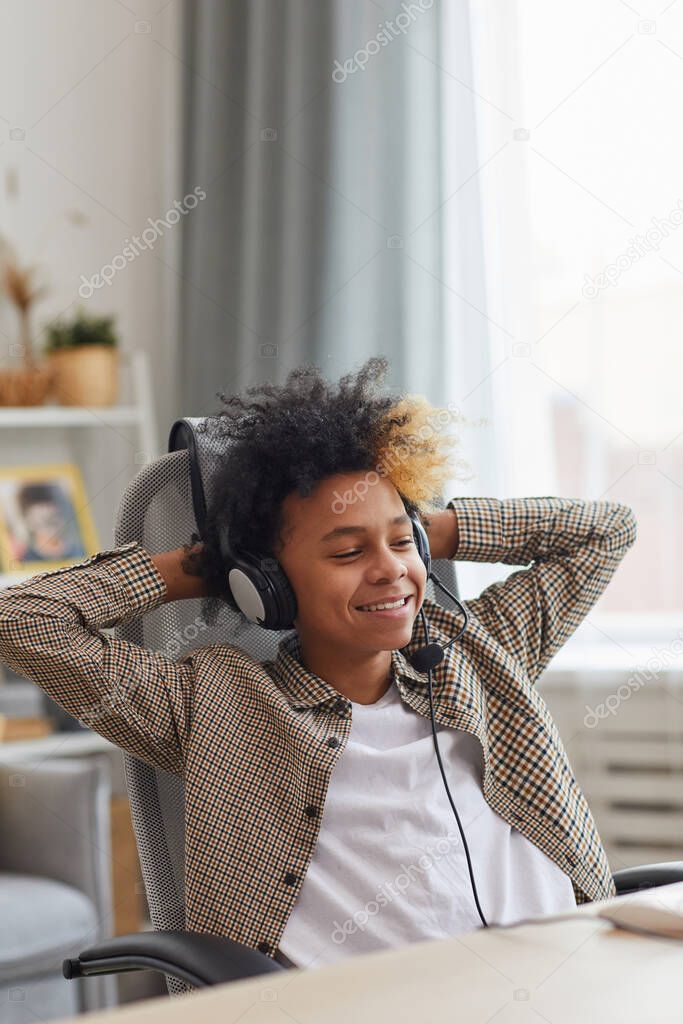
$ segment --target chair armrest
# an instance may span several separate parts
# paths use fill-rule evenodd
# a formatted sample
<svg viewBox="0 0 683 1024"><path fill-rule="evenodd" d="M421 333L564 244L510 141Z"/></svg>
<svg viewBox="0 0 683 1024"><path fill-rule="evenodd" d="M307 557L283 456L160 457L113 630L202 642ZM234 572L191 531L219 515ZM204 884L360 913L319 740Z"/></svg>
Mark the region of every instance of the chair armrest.
<svg viewBox="0 0 683 1024"><path fill-rule="evenodd" d="M103 974L148 969L164 973L196 987L203 987L288 969L283 965L257 950L222 936L182 931L152 931L118 936L88 948L77 958L63 960L62 968L64 977L70 979L94 974Z"/></svg>
<svg viewBox="0 0 683 1024"><path fill-rule="evenodd" d="M683 881L683 861L673 861L642 865L619 870L612 875L617 891L617 896L630 892Z"/></svg>

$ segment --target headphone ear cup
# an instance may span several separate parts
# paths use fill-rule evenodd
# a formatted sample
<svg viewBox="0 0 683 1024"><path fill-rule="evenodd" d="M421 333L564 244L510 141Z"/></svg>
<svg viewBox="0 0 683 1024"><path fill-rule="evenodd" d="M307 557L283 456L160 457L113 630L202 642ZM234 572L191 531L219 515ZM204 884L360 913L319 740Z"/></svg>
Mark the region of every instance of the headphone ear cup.
<svg viewBox="0 0 683 1024"><path fill-rule="evenodd" d="M413 524L413 535L418 552L427 572L427 578L429 578L431 571L431 555L428 536L423 525L417 516L410 514Z"/></svg>
<svg viewBox="0 0 683 1024"><path fill-rule="evenodd" d="M295 629L294 621L297 611L297 603L294 591L280 563L271 556L264 556L261 560L261 571L270 588L269 592L271 600L272 612L269 616L265 628L277 630Z"/></svg>
<svg viewBox="0 0 683 1024"><path fill-rule="evenodd" d="M247 617L265 629L279 631L293 628L297 609L296 597L289 581L279 562L271 556L248 552L240 552L241 558L238 567L251 584L252 592L247 594L251 599L246 609L242 608ZM255 608L263 608L263 621L260 621L250 613Z"/></svg>
<svg viewBox="0 0 683 1024"><path fill-rule="evenodd" d="M271 557L247 551L231 545L228 530L220 533L219 542L230 593L237 607L248 620L268 630L284 630L293 628L297 609L296 597L290 583L278 561Z"/></svg>

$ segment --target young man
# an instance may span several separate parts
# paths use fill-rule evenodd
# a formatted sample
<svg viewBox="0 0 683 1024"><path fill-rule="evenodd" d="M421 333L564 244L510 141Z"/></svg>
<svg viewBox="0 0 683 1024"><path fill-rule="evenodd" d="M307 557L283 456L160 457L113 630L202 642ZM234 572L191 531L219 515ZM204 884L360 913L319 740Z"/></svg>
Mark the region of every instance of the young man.
<svg viewBox="0 0 683 1024"><path fill-rule="evenodd" d="M615 893L604 848L549 711L534 685L548 662L598 599L637 534L633 511L620 503L545 497L506 499L455 496L444 510L430 507L452 473L444 452L453 443L426 402L372 393L387 361L374 358L333 390L313 369L293 370L284 386L250 389L250 399L232 398L213 424L226 446L201 542L152 555L134 542L0 592L0 658L41 685L65 709L123 748L158 768L184 775L186 799L186 914L188 930L223 934L299 967L313 967L353 954L464 932L480 926L461 841L434 754L426 676L412 667L407 657L425 642L419 608L427 615L431 640L443 644L462 629L463 618L425 597L426 573L407 512L421 513L433 557L529 565L466 603L471 620L432 674L434 709L445 772L463 827L487 924L504 924L528 916L559 911ZM199 648L177 661L98 632L174 600L201 596L208 623L226 602L236 611L219 538L229 523L231 542L282 568L296 596L295 632L281 640L276 659L262 664L227 642ZM367 610L399 598L408 600L396 610Z"/></svg>

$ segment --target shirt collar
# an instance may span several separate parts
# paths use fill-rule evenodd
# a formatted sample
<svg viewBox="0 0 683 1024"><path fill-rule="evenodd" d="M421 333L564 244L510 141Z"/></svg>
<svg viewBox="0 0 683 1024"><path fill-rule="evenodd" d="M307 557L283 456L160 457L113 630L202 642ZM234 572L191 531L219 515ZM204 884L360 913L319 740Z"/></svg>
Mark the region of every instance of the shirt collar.
<svg viewBox="0 0 683 1024"><path fill-rule="evenodd" d="M274 668L287 693L290 705L295 708L306 708L329 703L333 705L338 703L340 694L333 686L304 667L301 661L302 653L298 634L294 631L279 642ZM391 671L393 680L409 680L411 687L419 692L427 693L427 674L418 672L408 661L407 656L424 644L424 631L420 615L415 618L411 640L404 648L391 650ZM429 620L430 642L446 642L448 637ZM439 690L438 672L432 672L432 688L435 695Z"/></svg>

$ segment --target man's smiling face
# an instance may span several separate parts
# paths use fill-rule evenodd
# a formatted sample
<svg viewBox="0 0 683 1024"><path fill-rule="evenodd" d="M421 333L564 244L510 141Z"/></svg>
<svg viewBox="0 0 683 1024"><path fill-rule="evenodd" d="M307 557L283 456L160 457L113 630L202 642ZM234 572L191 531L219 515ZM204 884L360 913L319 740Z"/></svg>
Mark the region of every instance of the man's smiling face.
<svg viewBox="0 0 683 1024"><path fill-rule="evenodd" d="M340 656L357 662L405 646L411 639L414 621L425 594L426 570L413 539L413 528L397 489L384 477L358 497L354 488L360 481L366 482L367 473L343 473L321 480L308 497L302 498L295 490L283 501L282 547L275 552L297 596L297 614L295 623L303 648L322 665ZM397 611L383 613L361 610L360 606L385 601L399 595L408 597L407 604ZM348 504L340 503L339 496L351 492L355 499Z"/></svg>

